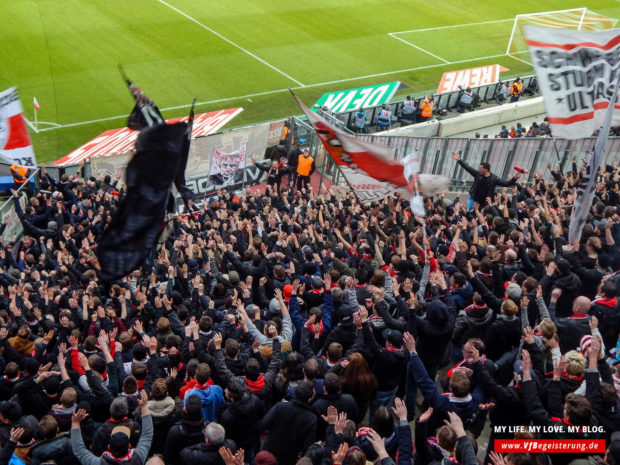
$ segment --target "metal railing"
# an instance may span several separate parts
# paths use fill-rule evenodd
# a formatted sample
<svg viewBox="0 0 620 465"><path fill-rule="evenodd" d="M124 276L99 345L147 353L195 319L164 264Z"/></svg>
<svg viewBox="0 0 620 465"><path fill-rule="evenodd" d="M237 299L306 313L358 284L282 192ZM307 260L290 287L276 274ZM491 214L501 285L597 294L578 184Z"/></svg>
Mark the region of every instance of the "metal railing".
<svg viewBox="0 0 620 465"><path fill-rule="evenodd" d="M439 115L445 111L450 111L456 108L457 102L461 94L462 90L442 93L425 92L416 96L412 93L416 108L419 108L420 104L428 94L432 94L435 102L434 109L435 114ZM482 103L491 103L495 104L502 82L491 84L471 88L473 94L480 97L474 100L471 108L475 108ZM341 113L331 116L330 122L338 121L339 127L345 127L352 131L354 129L353 124L356 113L361 111L357 109L350 111ZM537 80L535 75L527 76L521 78L523 85L523 96L529 96L534 95L538 93L538 87ZM366 114L366 119L368 127L376 127L376 117L383 106L379 105L361 110ZM403 107L404 97L393 103L386 104L393 115L400 115ZM514 79L502 81L511 85Z"/></svg>

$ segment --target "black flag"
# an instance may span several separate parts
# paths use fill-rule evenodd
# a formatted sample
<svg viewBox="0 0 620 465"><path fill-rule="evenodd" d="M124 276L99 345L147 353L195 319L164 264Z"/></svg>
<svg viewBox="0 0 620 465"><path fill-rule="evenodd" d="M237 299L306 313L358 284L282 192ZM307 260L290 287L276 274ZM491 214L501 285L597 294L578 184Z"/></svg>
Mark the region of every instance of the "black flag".
<svg viewBox="0 0 620 465"><path fill-rule="evenodd" d="M131 129L140 131L144 128L153 126L159 124L164 124L165 121L157 105L150 99L146 95L139 87L130 81L124 72L123 68L119 64L119 70L127 84L132 95L135 99L136 103L129 117L127 126Z"/></svg>
<svg viewBox="0 0 620 465"><path fill-rule="evenodd" d="M178 178L178 170L181 166L180 161L187 142L188 123L179 123L172 125L161 124L143 129L136 142L136 152L126 168L126 176L127 194L121 202L109 226L103 233L98 245L96 253L101 267L101 276L104 282L110 282L125 276L142 264L145 257L156 247L158 239L162 231L168 200L171 194L172 185Z"/></svg>

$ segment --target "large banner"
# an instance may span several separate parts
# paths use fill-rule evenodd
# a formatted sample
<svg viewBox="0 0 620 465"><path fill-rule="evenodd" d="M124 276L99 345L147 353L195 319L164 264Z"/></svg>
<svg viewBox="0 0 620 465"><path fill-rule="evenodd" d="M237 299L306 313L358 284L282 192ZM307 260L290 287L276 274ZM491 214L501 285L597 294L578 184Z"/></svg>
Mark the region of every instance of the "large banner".
<svg viewBox="0 0 620 465"><path fill-rule="evenodd" d="M209 178L211 185L228 186L244 181L244 170L246 163L246 152L247 144L244 143L240 148L232 152L227 152L218 147L214 148L211 165L209 173Z"/></svg>
<svg viewBox="0 0 620 465"><path fill-rule="evenodd" d="M467 69L445 72L442 77L436 92L439 93L450 92L458 90L460 86L464 89L470 87L476 87L493 84L499 82L500 78L500 72L508 71L508 69L498 64L490 65Z"/></svg>
<svg viewBox="0 0 620 465"><path fill-rule="evenodd" d="M588 160L585 173L580 184L569 226L569 242L578 241L592 204L597 175L605 155L605 149L611 125L620 123L620 112L614 110L620 107L617 103L618 89L620 82L620 30L584 31L539 28L527 26L524 30L547 111L548 119L554 136L572 139L588 137L599 130L595 146Z"/></svg>
<svg viewBox="0 0 620 465"><path fill-rule="evenodd" d="M400 81L395 81L387 83L333 92L326 93L320 97L311 110L315 111L320 107L327 107L328 110L334 113L341 113L362 108L366 108L388 103L400 87Z"/></svg>
<svg viewBox="0 0 620 465"><path fill-rule="evenodd" d="M620 29L597 31L580 31L564 29L548 29L525 26L524 31L538 79L538 84L543 97L553 136L571 139L589 137L600 128L619 77L620 59ZM611 125L620 125L620 112L615 110ZM616 109L620 108L616 100L612 104Z"/></svg>
<svg viewBox="0 0 620 465"><path fill-rule="evenodd" d="M13 87L0 93L0 156L10 161L15 164L27 167L36 167L36 161L23 114L23 108L16 87Z"/></svg>
<svg viewBox="0 0 620 465"><path fill-rule="evenodd" d="M283 122L278 123L267 123L247 128L240 129L198 138L192 140L186 172L186 185L199 197L212 193L219 189L237 189L244 185L251 185L258 184L265 176L265 172L259 169L254 165L249 165L251 158L259 160L263 158L266 148L274 141L281 136L274 137L275 133L281 134ZM94 157L89 160L91 169L94 176L101 176L110 175L113 180L119 177L124 178L125 169L132 156L130 152L121 155Z"/></svg>
<svg viewBox="0 0 620 465"><path fill-rule="evenodd" d="M69 154L53 163L56 166L75 164L92 157L114 155L126 153L133 150L135 142L138 136L138 132L128 128L120 128L106 131ZM242 108L234 108L208 113L197 114L195 117L192 132L192 138L201 137L215 132L229 122L243 110ZM170 119L166 122L170 124L187 121L188 117Z"/></svg>
<svg viewBox="0 0 620 465"><path fill-rule="evenodd" d="M258 160L262 159L268 146L271 124L267 123L255 126L226 132L196 139L192 143L186 172L187 180L187 185L196 195L203 195L221 188L233 189L240 188L245 182L254 183L260 178L260 172L254 173L249 178L245 163L254 158Z"/></svg>
<svg viewBox="0 0 620 465"><path fill-rule="evenodd" d="M15 235L20 236L23 231L22 225L15 209L13 198L11 196L10 201L3 202L1 209L0 214L7 227L3 231L1 238L4 243L12 242ZM23 211L26 206L26 197L22 194L19 201Z"/></svg>

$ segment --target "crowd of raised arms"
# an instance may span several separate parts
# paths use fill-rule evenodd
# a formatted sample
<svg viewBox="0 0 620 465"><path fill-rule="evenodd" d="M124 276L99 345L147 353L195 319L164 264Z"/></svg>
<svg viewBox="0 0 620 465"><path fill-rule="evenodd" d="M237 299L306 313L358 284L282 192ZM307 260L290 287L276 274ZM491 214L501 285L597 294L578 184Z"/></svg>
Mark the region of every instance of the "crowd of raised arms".
<svg viewBox="0 0 620 465"><path fill-rule="evenodd" d="M413 217L406 196L391 196L380 202L361 206L347 190L337 187L323 191L268 188L244 195L222 192L174 217L171 229L141 267L117 283L103 283L95 254L99 237L125 194L119 180L64 176L55 180L44 171L24 210L14 201L25 235L0 243L0 465L77 464L264 464L452 464L535 465L600 462L620 464L620 392L620 309L617 298L620 287L620 170L613 161L599 172L593 205L579 241L568 243L568 227L584 167L575 160L571 172L552 171L551 183L537 173L529 179L501 179L489 172L487 164L472 167L452 154L473 177L470 210L460 196L451 201L442 195L425 200L427 217ZM515 439L514 426L557 426L552 433L519 432L517 438L606 439L607 453L535 454L493 452L494 439Z"/></svg>

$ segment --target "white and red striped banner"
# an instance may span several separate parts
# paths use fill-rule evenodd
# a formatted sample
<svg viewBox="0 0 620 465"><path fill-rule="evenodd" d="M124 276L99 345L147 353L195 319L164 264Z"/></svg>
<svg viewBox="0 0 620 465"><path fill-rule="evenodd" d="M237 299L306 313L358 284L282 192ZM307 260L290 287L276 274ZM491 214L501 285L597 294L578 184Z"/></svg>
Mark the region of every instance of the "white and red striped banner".
<svg viewBox="0 0 620 465"><path fill-rule="evenodd" d="M620 75L620 29L613 29L598 31L580 31L568 29L547 29L529 26L525 26L524 31L538 79L539 87L543 97L553 136L573 139L593 136L594 132L600 129ZM620 125L620 107L616 98L613 103L615 108L611 125Z"/></svg>
<svg viewBox="0 0 620 465"><path fill-rule="evenodd" d="M135 142L139 133L128 128L120 128L106 131L94 139L85 144L52 164L56 166L75 164L94 156L100 156L115 155L129 152L133 150ZM192 133L192 138L204 136L214 133L230 121L241 112L244 108L232 108L208 113L196 114L194 121ZM183 121L187 121L188 117L169 119L167 123L172 124Z"/></svg>
<svg viewBox="0 0 620 465"><path fill-rule="evenodd" d="M0 93L0 156L11 161L12 163L23 166L32 168L36 166L36 161L23 113L23 109L16 86Z"/></svg>

